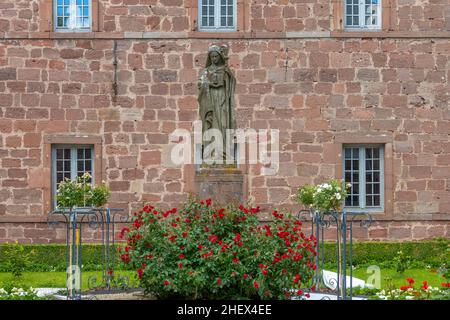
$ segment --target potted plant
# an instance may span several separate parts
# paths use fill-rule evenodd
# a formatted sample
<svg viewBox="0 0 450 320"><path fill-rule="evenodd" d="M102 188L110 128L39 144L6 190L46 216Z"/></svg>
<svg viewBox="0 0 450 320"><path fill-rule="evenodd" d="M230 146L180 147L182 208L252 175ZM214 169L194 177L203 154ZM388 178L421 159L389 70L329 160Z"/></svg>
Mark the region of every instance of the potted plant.
<svg viewBox="0 0 450 320"><path fill-rule="evenodd" d="M106 203L111 192L104 182L98 186L92 186L91 181L91 176L89 173L85 173L74 181L67 178L58 185L57 196L56 194L57 206L60 208L77 208L78 211L90 211L94 207L100 207L106 204Z"/></svg>
<svg viewBox="0 0 450 320"><path fill-rule="evenodd" d="M335 179L330 180L317 186L309 185L308 184L298 189L297 200L310 208L313 219L318 215L325 214L334 214L336 218L337 246L339 259L338 263L341 269L347 267L342 265L342 210L343 204L352 185ZM339 285L342 296L343 287L342 285L344 281L342 271L339 275Z"/></svg>

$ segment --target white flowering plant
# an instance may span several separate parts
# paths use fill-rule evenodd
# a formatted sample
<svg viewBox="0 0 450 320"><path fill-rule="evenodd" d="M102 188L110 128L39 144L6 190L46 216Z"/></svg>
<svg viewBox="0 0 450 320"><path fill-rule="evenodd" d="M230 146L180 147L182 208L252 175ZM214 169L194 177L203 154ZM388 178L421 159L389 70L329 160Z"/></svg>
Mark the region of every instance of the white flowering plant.
<svg viewBox="0 0 450 320"><path fill-rule="evenodd" d="M93 186L91 182L92 178L90 174L86 172L81 176L77 177L77 179L73 181L67 178L63 181L59 183L56 196L57 206L62 208L83 207L92 206L99 207L103 206L108 200L110 193L108 186L103 181L101 185Z"/></svg>
<svg viewBox="0 0 450 320"><path fill-rule="evenodd" d="M302 187L298 190L297 199L301 203L317 210L330 211L335 211L339 212L345 199L346 198L351 187L351 185L339 180L333 179L316 186L310 185L306 185Z"/></svg>
<svg viewBox="0 0 450 320"><path fill-rule="evenodd" d="M42 297L38 297L36 289L29 287L27 288L17 287L13 285L8 284L3 287L4 288L0 287L0 300L42 300L46 299Z"/></svg>

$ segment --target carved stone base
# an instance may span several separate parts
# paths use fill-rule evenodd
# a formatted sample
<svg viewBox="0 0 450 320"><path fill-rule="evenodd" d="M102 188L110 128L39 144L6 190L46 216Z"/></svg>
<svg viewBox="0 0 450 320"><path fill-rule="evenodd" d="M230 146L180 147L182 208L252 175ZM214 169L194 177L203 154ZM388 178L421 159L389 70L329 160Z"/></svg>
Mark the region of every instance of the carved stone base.
<svg viewBox="0 0 450 320"><path fill-rule="evenodd" d="M226 204L231 203L238 204L242 203L244 199L243 195L244 177L241 171L236 168L200 168L195 175L195 183L198 196L202 199L206 199L211 198L214 203Z"/></svg>

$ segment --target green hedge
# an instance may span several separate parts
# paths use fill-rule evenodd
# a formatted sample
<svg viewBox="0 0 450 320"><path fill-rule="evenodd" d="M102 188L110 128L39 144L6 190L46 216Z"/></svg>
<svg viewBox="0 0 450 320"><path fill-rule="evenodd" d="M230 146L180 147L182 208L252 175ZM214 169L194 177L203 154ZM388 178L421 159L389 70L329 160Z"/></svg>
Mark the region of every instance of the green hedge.
<svg viewBox="0 0 450 320"><path fill-rule="evenodd" d="M67 267L66 244L40 244L38 245L24 245L25 252L34 252L30 257L30 264L27 269L30 271L65 271ZM82 260L83 270L89 271L100 270L102 269L102 249L101 245L95 244L82 244ZM3 257L2 252L4 245L0 244L0 272L7 272ZM120 263L119 255L116 253L116 265Z"/></svg>
<svg viewBox="0 0 450 320"><path fill-rule="evenodd" d="M354 242L353 247L353 266L369 264L380 264L389 266L392 262L398 251L402 251L406 256L410 256L413 264L436 267L440 266L444 263L450 261L449 249L450 243L450 239L438 239L430 241L400 242ZM331 243L325 243L324 260L325 263L331 263L336 261L336 245Z"/></svg>
<svg viewBox="0 0 450 320"><path fill-rule="evenodd" d="M408 242L355 242L353 245L353 265L373 264L384 265L391 263L397 252L401 250L407 255L411 257L416 264L429 265L433 267L439 267L442 263L450 261L449 251L450 239L437 239L439 240ZM42 245L24 245L26 252L34 251L34 253L31 257L31 261L28 271L66 271L66 246L62 244L44 244ZM97 270L101 270L102 264L102 246L95 244L84 244L82 253L83 263L83 270L90 271ZM332 243L325 243L324 259L325 263L335 263L336 259L336 245ZM7 272L2 253L3 245L0 243L0 272ZM116 254L116 268L120 265L119 256L120 255Z"/></svg>

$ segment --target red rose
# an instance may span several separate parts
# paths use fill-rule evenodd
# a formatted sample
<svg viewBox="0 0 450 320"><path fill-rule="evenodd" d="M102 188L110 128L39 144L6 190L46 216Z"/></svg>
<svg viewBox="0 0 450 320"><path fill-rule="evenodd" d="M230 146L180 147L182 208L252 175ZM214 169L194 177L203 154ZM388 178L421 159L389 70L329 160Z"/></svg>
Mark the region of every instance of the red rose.
<svg viewBox="0 0 450 320"><path fill-rule="evenodd" d="M185 255L184 254L180 254L179 257L179 259L184 259L185 257Z"/></svg>
<svg viewBox="0 0 450 320"><path fill-rule="evenodd" d="M183 267L183 263L179 263L178 267L179 265L179 269L182 269Z"/></svg>
<svg viewBox="0 0 450 320"><path fill-rule="evenodd" d="M410 277L409 278L408 276L407 281L410 285L414 284L414 279Z"/></svg>
<svg viewBox="0 0 450 320"><path fill-rule="evenodd" d="M297 293L297 295L302 295L303 293L303 291L302 290L298 290Z"/></svg>
<svg viewBox="0 0 450 320"><path fill-rule="evenodd" d="M212 204L212 200L211 199L207 199L206 201L206 205L209 206Z"/></svg>
<svg viewBox="0 0 450 320"><path fill-rule="evenodd" d="M165 280L164 282L164 286L167 286L171 283L169 281Z"/></svg>
<svg viewBox="0 0 450 320"><path fill-rule="evenodd" d="M310 294L308 293L306 293L305 296L306 298L310 298Z"/></svg>
<svg viewBox="0 0 450 320"><path fill-rule="evenodd" d="M243 277L245 280L248 279L248 275L246 274L244 274Z"/></svg>
<svg viewBox="0 0 450 320"><path fill-rule="evenodd" d="M222 283L222 281L219 277L217 280L217 284L219 287Z"/></svg>
<svg viewBox="0 0 450 320"><path fill-rule="evenodd" d="M187 237L187 233L185 232L183 232L182 235L183 238L186 238Z"/></svg>
<svg viewBox="0 0 450 320"><path fill-rule="evenodd" d="M139 279L142 279L143 271L140 267L137 271L138 273Z"/></svg>
<svg viewBox="0 0 450 320"><path fill-rule="evenodd" d="M239 259L235 258L234 257L233 262L237 264L238 262L239 264Z"/></svg>
<svg viewBox="0 0 450 320"><path fill-rule="evenodd" d="M253 284L256 289L260 288L259 287L258 283L257 283L255 280Z"/></svg>
<svg viewBox="0 0 450 320"><path fill-rule="evenodd" d="M263 275L267 275L268 274L268 270L265 269L262 271Z"/></svg>

